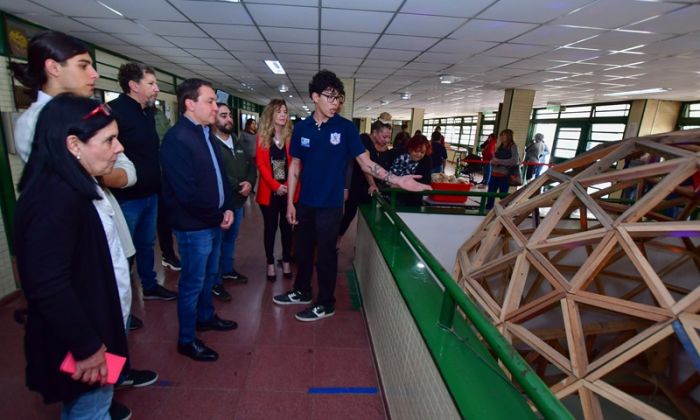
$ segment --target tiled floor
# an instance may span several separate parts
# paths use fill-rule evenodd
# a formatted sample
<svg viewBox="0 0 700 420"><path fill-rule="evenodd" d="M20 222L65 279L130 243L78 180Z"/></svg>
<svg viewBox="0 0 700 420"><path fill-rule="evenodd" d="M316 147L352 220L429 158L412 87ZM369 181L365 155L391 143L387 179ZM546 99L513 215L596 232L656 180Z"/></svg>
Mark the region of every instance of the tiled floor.
<svg viewBox="0 0 700 420"><path fill-rule="evenodd" d="M262 223L259 207L248 204L237 246L236 269L251 278L247 285L226 285L233 298L231 302L215 302L219 317L238 321L239 329L228 332L207 331L199 337L221 355L216 363L198 363L176 353L177 322L175 302L135 302L133 312L145 322L145 328L131 333L129 340L133 368L157 370L160 380L150 387L117 391L116 399L131 408L135 419L386 419L386 415L365 322L361 311L353 308L345 271L350 270L354 235L354 223L341 247L336 316L313 323L300 323L292 317L302 306L280 307L272 303L272 296L290 289L293 280L282 279L281 271L275 284L265 281L265 262L262 241ZM58 417L58 405L44 406L38 394L28 391L24 385L23 330L12 319L13 310L24 305L20 298L0 308L0 339L4 345L0 357L0 405L3 409L2 418L23 419L49 419ZM178 274L158 266L158 274L168 287L176 288ZM354 394L343 388L377 388L377 393ZM319 388L327 393L310 393L310 388Z"/></svg>

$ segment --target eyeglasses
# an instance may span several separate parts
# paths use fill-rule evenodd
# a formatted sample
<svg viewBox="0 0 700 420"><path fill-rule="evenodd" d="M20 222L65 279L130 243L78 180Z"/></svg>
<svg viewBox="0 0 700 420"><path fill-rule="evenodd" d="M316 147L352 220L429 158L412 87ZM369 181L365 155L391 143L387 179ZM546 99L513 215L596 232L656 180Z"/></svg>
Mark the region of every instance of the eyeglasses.
<svg viewBox="0 0 700 420"><path fill-rule="evenodd" d="M342 104L345 100L345 96L343 95L334 95L323 93L319 94L325 97L329 103L333 103L337 102Z"/></svg>
<svg viewBox="0 0 700 420"><path fill-rule="evenodd" d="M112 111L109 105L108 105L104 103L100 103L100 104L82 118L83 121L87 120L101 113L102 114L107 117L111 116L112 115Z"/></svg>

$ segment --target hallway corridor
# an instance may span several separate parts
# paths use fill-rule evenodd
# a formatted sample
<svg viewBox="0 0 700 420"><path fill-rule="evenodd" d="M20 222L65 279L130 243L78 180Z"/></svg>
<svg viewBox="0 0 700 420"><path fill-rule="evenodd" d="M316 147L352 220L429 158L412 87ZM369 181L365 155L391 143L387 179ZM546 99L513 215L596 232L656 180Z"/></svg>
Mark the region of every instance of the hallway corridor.
<svg viewBox="0 0 700 420"><path fill-rule="evenodd" d="M386 414L365 321L347 278L351 265L355 229L352 225L340 251L336 315L318 322L304 323L295 320L294 315L302 306L280 307L272 303L272 296L290 289L293 281L283 278L279 267L277 281L271 284L265 280L265 261L262 242L262 219L258 205L249 201L237 244L236 269L250 278L245 285L224 284L233 297L231 302L214 301L219 316L239 322L239 329L227 332L209 331L198 334L202 340L221 355L216 363L195 362L176 353L177 325L176 302L140 301L140 288L134 290L133 313L144 321L145 328L130 332L129 343L132 366L137 369L152 369L160 374L159 382L149 387L116 391L115 399L131 408L135 420L145 419L386 419ZM14 310L24 306L23 299L17 298L0 307L0 339L4 346L0 354L0 404L3 408L3 418L22 419L58 419L59 405L45 406L37 393L28 391L24 383L23 329L13 319ZM158 277L170 288L177 288L178 273L163 268L157 258Z"/></svg>

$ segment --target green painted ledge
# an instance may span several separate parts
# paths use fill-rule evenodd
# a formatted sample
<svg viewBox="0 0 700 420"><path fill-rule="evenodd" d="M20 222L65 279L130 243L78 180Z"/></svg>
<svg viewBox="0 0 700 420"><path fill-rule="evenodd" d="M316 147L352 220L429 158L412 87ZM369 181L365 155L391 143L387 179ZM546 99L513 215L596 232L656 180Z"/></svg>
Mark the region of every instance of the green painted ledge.
<svg viewBox="0 0 700 420"><path fill-rule="evenodd" d="M444 293L430 271L401 235L398 229L383 212L375 210L372 204L361 206L361 213L368 225L425 342L462 418L475 419L516 419L539 418L531 409L526 398L506 376L469 324L460 315L454 318L452 329L446 329L439 324Z"/></svg>

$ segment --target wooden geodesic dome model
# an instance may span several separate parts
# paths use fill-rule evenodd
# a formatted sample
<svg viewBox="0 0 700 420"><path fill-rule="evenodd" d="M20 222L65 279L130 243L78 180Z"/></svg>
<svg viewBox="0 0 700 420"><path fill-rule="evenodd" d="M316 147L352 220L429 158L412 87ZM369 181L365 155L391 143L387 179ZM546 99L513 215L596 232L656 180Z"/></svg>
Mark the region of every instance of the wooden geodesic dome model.
<svg viewBox="0 0 700 420"><path fill-rule="evenodd" d="M474 234L459 248L454 276L467 293L483 308L503 334L526 359L559 399L589 419L604 418L604 410L611 409L646 418L700 418L700 314L700 223L698 217L700 198L700 129L625 140L594 149L553 168L495 205Z"/></svg>

